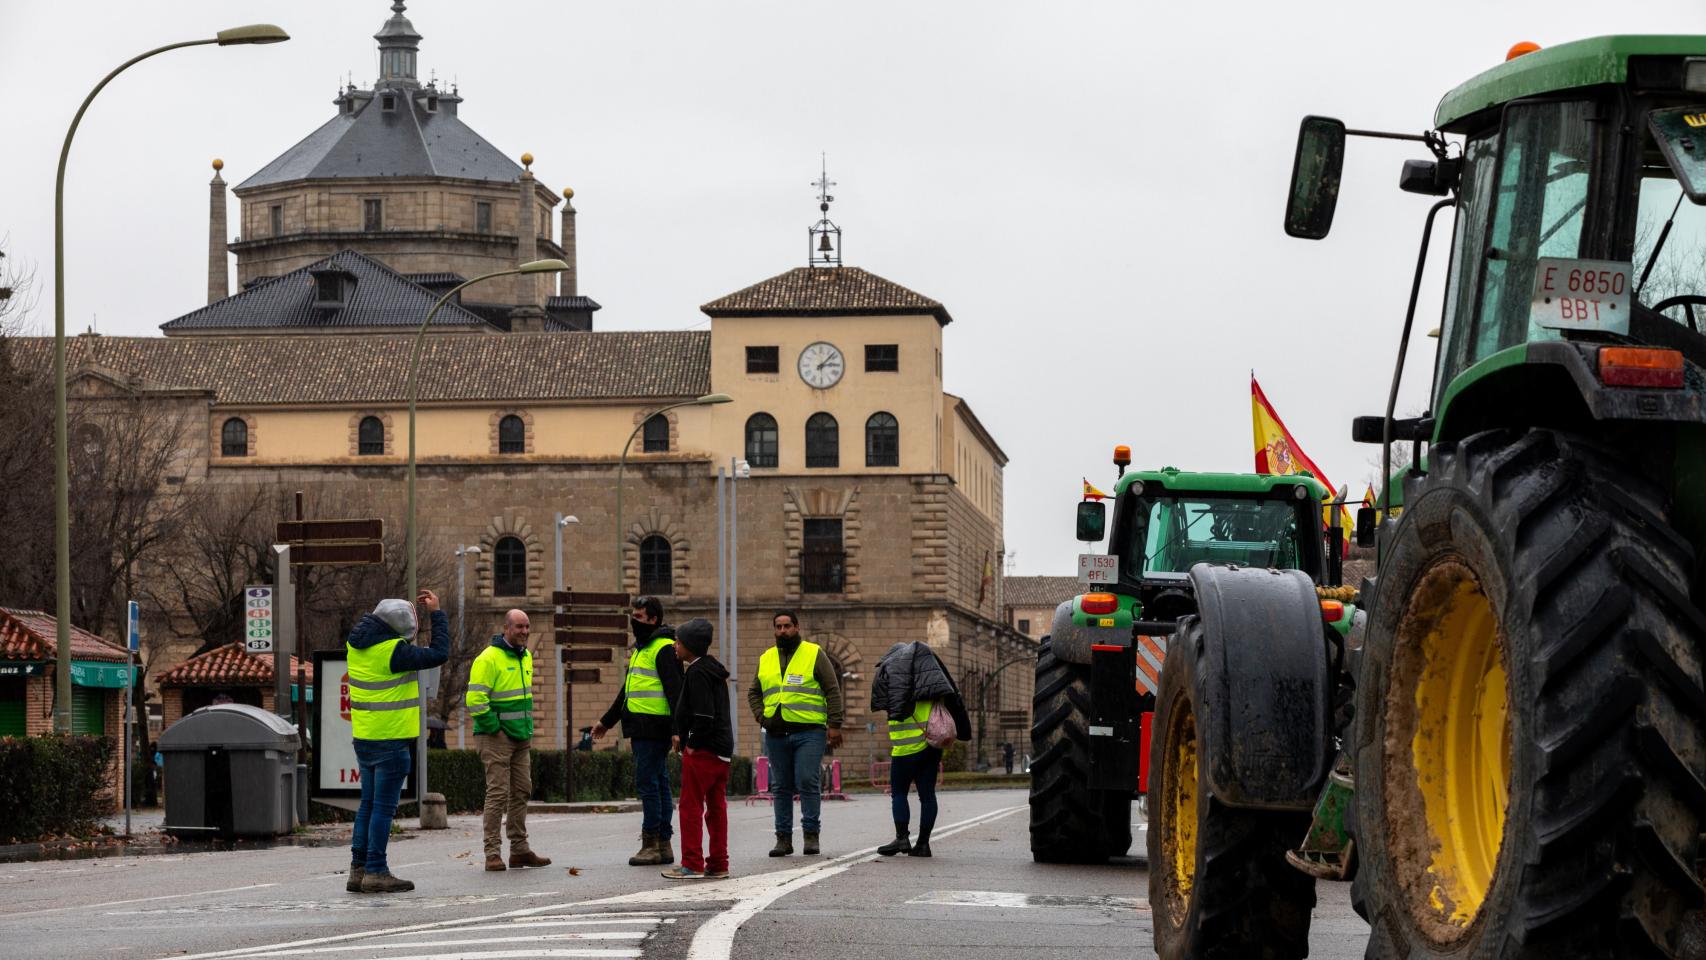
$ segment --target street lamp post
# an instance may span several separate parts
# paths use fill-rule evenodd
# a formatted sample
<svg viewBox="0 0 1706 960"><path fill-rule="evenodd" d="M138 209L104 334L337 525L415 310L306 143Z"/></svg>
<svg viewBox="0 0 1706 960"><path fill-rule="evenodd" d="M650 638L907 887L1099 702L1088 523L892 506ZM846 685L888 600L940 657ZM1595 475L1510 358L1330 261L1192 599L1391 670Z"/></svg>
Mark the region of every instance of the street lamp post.
<svg viewBox="0 0 1706 960"><path fill-rule="evenodd" d="M215 44L219 46L275 43L290 39L286 31L269 24L254 24L221 31L214 37L168 44L133 57L106 75L83 100L67 132L58 163L55 191L55 280L55 529L57 666L54 729L61 733L71 733L70 577L68 447L65 318L64 229L63 199L65 174L71 142L82 118L95 96L117 75L138 62L177 48Z"/></svg>
<svg viewBox="0 0 1706 960"><path fill-rule="evenodd" d="M457 626L454 644L466 646L465 624L465 566L464 559L467 555L483 553L482 548L478 546L458 546L455 552L457 560ZM461 725L459 721L458 726L459 742L461 737ZM460 706L451 712L454 715Z"/></svg>
<svg viewBox="0 0 1706 960"><path fill-rule="evenodd" d="M407 386L408 403L407 512L406 580L407 598L413 603L418 591L417 576L417 552L418 534L416 514L416 415L419 357L426 333L435 314L450 299L466 287L485 280L508 275L560 272L568 269L567 264L557 259L544 259L529 262L518 267L492 272L463 282L445 293L428 312L419 329L412 348Z"/></svg>
<svg viewBox="0 0 1706 960"><path fill-rule="evenodd" d="M620 460L616 488L615 537L615 564L614 575L616 592L623 592L623 560L622 537L623 513L623 483L626 461L633 440L651 418L680 407L713 405L731 402L733 398L726 394L717 393L705 395L691 400L682 401L659 408L640 420L625 443Z"/></svg>
<svg viewBox="0 0 1706 960"><path fill-rule="evenodd" d="M559 719L557 734L558 748L569 750L569 736L567 732L572 726L573 719L565 696L566 684L565 680L566 666L559 655L555 667L556 682L555 687L556 703L563 714ZM563 530L568 524L579 524L578 517L557 512L553 526L555 538L555 591L560 592L565 590L565 572L563 556Z"/></svg>

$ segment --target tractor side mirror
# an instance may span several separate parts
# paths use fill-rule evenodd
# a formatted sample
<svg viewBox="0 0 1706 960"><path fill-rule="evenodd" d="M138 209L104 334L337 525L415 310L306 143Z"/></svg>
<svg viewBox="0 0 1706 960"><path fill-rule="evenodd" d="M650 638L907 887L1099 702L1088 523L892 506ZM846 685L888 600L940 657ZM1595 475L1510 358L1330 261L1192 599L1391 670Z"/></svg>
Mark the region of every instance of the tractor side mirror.
<svg viewBox="0 0 1706 960"><path fill-rule="evenodd" d="M1099 542L1104 538L1106 522L1105 505L1099 501L1082 501L1077 504L1076 525L1076 539L1085 542Z"/></svg>
<svg viewBox="0 0 1706 960"><path fill-rule="evenodd" d="M1355 536L1357 544L1362 547L1372 547L1375 543L1377 520L1377 509L1369 505L1358 508L1356 516L1356 525Z"/></svg>
<svg viewBox="0 0 1706 960"><path fill-rule="evenodd" d="M1333 118L1305 116L1300 128L1285 218L1285 231L1289 236L1306 239L1322 239L1328 234L1333 220L1341 179L1346 132L1343 122Z"/></svg>

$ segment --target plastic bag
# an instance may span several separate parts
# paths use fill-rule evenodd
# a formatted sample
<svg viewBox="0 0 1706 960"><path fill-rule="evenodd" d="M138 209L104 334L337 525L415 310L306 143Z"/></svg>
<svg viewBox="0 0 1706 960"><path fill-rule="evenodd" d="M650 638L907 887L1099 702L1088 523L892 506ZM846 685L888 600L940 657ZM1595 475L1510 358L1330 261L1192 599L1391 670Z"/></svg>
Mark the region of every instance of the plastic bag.
<svg viewBox="0 0 1706 960"><path fill-rule="evenodd" d="M925 739L930 746L945 750L957 739L958 731L953 717L941 701L936 701L933 705L925 725Z"/></svg>

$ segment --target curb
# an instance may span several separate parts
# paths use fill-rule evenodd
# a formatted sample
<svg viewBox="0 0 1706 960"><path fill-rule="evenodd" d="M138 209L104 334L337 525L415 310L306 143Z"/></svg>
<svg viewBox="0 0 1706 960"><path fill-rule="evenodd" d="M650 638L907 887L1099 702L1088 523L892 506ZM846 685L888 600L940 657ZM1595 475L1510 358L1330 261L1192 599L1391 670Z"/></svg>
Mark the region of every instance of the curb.
<svg viewBox="0 0 1706 960"><path fill-rule="evenodd" d="M530 801L526 809L529 814L577 814L588 813L601 814L642 812L642 804L636 800L615 801L576 802L572 803L556 802Z"/></svg>

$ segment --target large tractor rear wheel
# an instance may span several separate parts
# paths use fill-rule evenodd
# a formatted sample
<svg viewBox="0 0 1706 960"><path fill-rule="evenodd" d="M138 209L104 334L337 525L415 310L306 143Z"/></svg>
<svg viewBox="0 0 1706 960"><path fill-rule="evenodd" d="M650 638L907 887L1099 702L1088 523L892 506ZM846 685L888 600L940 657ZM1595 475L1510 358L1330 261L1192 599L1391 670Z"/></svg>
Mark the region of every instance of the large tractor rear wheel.
<svg viewBox="0 0 1706 960"><path fill-rule="evenodd" d="M1090 668L1055 658L1049 637L1040 642L1035 678L1033 709L1030 814L1031 850L1038 863L1105 863L1109 857L1125 855L1131 844L1130 808L1132 795L1128 792L1090 790L1088 718L1092 707L1089 683Z"/></svg>
<svg viewBox="0 0 1706 960"><path fill-rule="evenodd" d="M1156 951L1161 960L1291 960L1308 956L1308 932L1315 899L1314 880L1286 863L1285 851L1302 840L1311 822L1309 815L1230 808L1212 796L1197 734L1206 720L1197 687L1197 659L1202 649L1202 623L1195 616L1184 618L1163 662L1152 739L1149 792L1148 885Z"/></svg>
<svg viewBox="0 0 1706 960"><path fill-rule="evenodd" d="M1360 861L1352 903L1371 924L1370 958L1651 958L1676 956L1684 915L1703 900L1695 868L1706 796L1706 697L1701 688L1706 621L1688 598L1692 551L1669 527L1667 498L1611 451L1564 432L1494 430L1433 449L1430 473L1416 481L1384 554L1366 633L1356 712L1356 848Z"/></svg>

